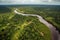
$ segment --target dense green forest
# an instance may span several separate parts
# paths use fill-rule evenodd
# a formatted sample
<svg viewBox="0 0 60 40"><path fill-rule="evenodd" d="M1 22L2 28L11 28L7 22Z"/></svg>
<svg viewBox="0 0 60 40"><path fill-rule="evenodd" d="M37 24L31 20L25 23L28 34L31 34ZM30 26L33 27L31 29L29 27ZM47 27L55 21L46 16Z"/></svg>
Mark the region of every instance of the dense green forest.
<svg viewBox="0 0 60 40"><path fill-rule="evenodd" d="M56 29L60 31L60 7L58 6L49 6L51 7L47 6L45 7L21 7L17 8L21 11L22 11L27 14L37 14L41 16L46 20L52 24L56 27Z"/></svg>
<svg viewBox="0 0 60 40"><path fill-rule="evenodd" d="M18 15L14 13L14 8L16 8L16 7L0 7L0 40L51 40L51 34L49 28L46 27L44 24L43 24L36 17L27 17L27 16ZM33 11L33 12L31 12L31 13L34 13L34 11L35 9L31 10L32 8L30 8L28 9L28 12L29 10ZM26 13L26 10L25 10ZM25 9L23 8L23 9ZM38 12L38 11L37 12ZM30 12L29 13L30 13Z"/></svg>

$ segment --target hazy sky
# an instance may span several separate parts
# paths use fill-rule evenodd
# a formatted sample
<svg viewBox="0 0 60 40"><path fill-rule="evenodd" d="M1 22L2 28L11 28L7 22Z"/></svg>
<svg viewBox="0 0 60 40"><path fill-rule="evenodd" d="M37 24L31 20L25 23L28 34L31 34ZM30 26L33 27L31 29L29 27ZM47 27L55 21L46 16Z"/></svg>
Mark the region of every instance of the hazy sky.
<svg viewBox="0 0 60 40"><path fill-rule="evenodd" d="M0 0L0 5L5 4L47 4L50 5L48 4L60 5L60 0Z"/></svg>

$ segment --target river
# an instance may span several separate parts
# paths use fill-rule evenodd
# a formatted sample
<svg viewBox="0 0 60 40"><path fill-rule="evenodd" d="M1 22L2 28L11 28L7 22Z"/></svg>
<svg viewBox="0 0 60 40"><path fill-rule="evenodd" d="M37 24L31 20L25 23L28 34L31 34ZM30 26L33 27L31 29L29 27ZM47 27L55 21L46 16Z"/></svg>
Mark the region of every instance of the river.
<svg viewBox="0 0 60 40"><path fill-rule="evenodd" d="M48 22L44 19L43 18L42 16L35 14L24 14L16 11L19 9L15 9L14 12L19 15L28 16L36 16L39 20L40 22L44 24L50 29L51 33L52 40L60 40L60 34L59 33L53 25Z"/></svg>

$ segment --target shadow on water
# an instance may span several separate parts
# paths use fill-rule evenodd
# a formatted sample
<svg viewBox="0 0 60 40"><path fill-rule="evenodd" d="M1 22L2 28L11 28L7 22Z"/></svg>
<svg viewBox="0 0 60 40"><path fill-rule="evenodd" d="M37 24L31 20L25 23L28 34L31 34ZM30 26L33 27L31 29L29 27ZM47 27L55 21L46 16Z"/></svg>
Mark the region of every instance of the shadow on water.
<svg viewBox="0 0 60 40"><path fill-rule="evenodd" d="M4 6L0 6L0 13L6 13L11 12L11 9L7 7Z"/></svg>

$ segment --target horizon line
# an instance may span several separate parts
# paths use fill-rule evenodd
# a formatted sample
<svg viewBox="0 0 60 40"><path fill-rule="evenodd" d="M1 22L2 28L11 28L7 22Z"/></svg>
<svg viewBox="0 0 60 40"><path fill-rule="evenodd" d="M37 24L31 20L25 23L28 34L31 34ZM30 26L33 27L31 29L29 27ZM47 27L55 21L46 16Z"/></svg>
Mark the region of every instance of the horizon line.
<svg viewBox="0 0 60 40"><path fill-rule="evenodd" d="M0 4L1 5L60 5L60 4Z"/></svg>

